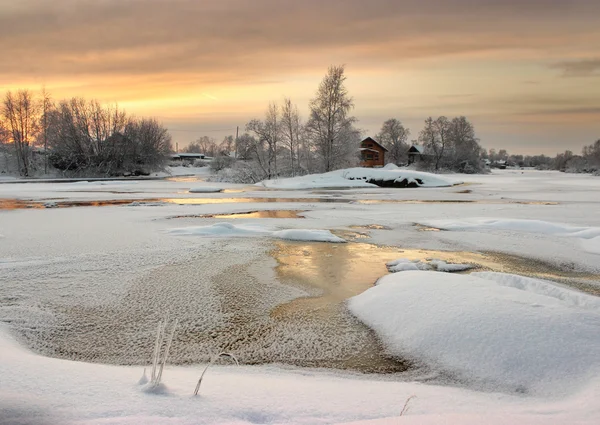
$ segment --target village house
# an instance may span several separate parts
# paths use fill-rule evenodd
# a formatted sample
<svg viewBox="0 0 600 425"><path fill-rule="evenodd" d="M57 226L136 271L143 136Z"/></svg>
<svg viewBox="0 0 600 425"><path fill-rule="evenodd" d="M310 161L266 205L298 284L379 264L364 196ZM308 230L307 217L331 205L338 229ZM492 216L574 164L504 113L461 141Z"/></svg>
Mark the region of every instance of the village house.
<svg viewBox="0 0 600 425"><path fill-rule="evenodd" d="M419 145L413 145L409 148L408 153L408 162L409 166L410 164L417 163L425 159L424 148L423 146Z"/></svg>
<svg viewBox="0 0 600 425"><path fill-rule="evenodd" d="M171 154L171 160L176 161L191 163L198 159L206 159L205 154L199 153L173 153L175 154Z"/></svg>
<svg viewBox="0 0 600 425"><path fill-rule="evenodd" d="M361 156L360 167L383 167L385 164L385 154L388 150L372 138L368 137L362 141L360 145L360 152Z"/></svg>

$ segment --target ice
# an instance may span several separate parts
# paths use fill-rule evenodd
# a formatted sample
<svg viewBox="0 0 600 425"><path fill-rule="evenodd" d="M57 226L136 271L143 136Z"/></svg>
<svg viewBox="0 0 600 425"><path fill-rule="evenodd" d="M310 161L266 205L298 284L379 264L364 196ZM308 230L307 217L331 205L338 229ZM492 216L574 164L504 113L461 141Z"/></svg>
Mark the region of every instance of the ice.
<svg viewBox="0 0 600 425"><path fill-rule="evenodd" d="M368 187L379 187L376 185L367 181L375 180L385 182L400 182L404 180L408 183L413 184L417 187L445 187L454 185L460 183L451 179L434 174L401 169L390 169L353 168L349 169L339 170L322 174L314 174L298 177L274 180L268 180L258 183L257 185L275 189L304 189L327 188Z"/></svg>
<svg viewBox="0 0 600 425"><path fill-rule="evenodd" d="M220 192L224 189L222 188L206 186L202 186L204 187L197 187L191 188L189 189L189 193L215 193Z"/></svg>
<svg viewBox="0 0 600 425"><path fill-rule="evenodd" d="M378 285L349 300L348 307L360 320L376 331L390 352L436 368L442 369L490 388L547 396L568 393L584 386L600 369L600 310L597 305L597 298L560 287L564 293L559 298L548 286L544 289L526 282L509 286L476 275L456 275L432 272L408 271L403 273L388 275L379 280ZM579 297L589 300L572 302Z"/></svg>
<svg viewBox="0 0 600 425"><path fill-rule="evenodd" d="M181 236L194 236L233 237L249 237L254 236L258 237L265 236L283 240L304 241L325 242L342 243L347 241L332 234L329 230L311 229L290 229L275 231L270 230L262 226L256 225L236 225L224 222L206 226L200 226L181 228L177 228L169 230L169 234Z"/></svg>

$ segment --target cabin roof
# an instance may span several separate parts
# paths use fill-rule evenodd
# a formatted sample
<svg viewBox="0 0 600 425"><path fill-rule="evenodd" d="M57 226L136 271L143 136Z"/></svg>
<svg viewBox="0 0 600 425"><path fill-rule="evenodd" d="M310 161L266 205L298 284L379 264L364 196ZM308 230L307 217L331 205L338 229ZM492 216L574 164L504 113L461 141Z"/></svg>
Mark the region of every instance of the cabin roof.
<svg viewBox="0 0 600 425"><path fill-rule="evenodd" d="M409 148L409 152L418 153L423 154L424 150L424 147L421 145L413 145Z"/></svg>
<svg viewBox="0 0 600 425"><path fill-rule="evenodd" d="M387 152L389 150L387 149L371 137L368 137L361 141L361 145L366 142L370 142L375 144L380 147L383 151Z"/></svg>

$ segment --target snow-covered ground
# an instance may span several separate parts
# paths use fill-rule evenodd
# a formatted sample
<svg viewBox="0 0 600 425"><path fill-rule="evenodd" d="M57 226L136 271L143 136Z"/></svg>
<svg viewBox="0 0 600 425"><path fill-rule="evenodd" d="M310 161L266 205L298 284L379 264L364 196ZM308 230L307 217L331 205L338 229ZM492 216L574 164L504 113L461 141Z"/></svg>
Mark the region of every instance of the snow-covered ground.
<svg viewBox="0 0 600 425"><path fill-rule="evenodd" d="M463 185L398 189L366 186L363 179L346 180L353 170L342 171L337 178L361 184L347 190L327 190L350 185L314 176L250 186L204 182L208 169L186 169L170 180L104 182L0 184L0 207L11 208L10 199L56 204L59 208L0 209L0 422L23 423L132 424L258 423L463 424L597 424L600 417L600 396L598 298L564 286L568 279L585 279L588 290L599 288L600 258L596 245L600 223L600 177L535 171L503 170L480 176L449 175L432 178ZM350 256L342 268L353 265L351 232L360 232L361 241L398 248L397 255L382 262L402 257L416 249L464 252L508 254L531 260L531 271L548 278L564 276L560 283L479 270L461 275L428 271L399 271L350 302L351 311L379 334L388 351L416 361L421 366L403 373L384 375L292 367L311 359L350 358L356 345L369 341L368 333L343 315L344 327L318 320L322 307L318 303L313 322L295 322L296 309L274 322L278 307L319 292L283 278L278 268L288 254L285 243L303 253L298 268L319 280L333 279L327 264L335 257L314 248L347 239L349 244L331 244L330 249L347 249ZM172 349L172 365L167 365L163 378L167 395L145 394L137 384L150 360L156 324L168 313L181 322ZM208 370L199 397L191 396L203 364L210 355L206 348L234 353L244 363L260 363L261 358L275 359L275 365L215 366ZM227 220L203 216L264 210L298 210L300 218L244 218ZM454 263L433 258L426 262L441 270ZM96 201L125 200L125 205L94 206ZM68 201L86 202L88 206L61 208ZM400 417L405 401L413 394L406 413ZM518 264L526 275L527 259ZM277 261L272 256L273 248L281 251Z"/></svg>
<svg viewBox="0 0 600 425"><path fill-rule="evenodd" d="M266 180L256 185L274 189L298 189L367 187L390 186L396 185L413 187L446 187L461 183L460 179L444 177L434 174L399 168L392 164L380 169L366 168L354 168L334 171L326 173L274 180Z"/></svg>

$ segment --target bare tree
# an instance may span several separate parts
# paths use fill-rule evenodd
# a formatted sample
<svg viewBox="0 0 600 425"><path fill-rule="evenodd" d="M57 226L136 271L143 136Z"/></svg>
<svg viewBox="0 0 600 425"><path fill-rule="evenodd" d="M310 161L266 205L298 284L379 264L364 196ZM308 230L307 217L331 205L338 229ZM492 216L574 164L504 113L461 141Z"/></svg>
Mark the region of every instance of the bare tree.
<svg viewBox="0 0 600 425"><path fill-rule="evenodd" d="M0 116L0 155L2 155L2 161L0 164L4 164L0 168L0 172L4 173L9 171L11 167L9 166L12 157L9 152L9 147L10 133L3 120Z"/></svg>
<svg viewBox="0 0 600 425"><path fill-rule="evenodd" d="M450 121L448 135L450 144L447 159L447 164L448 168L461 172L477 172L481 170L481 164L480 162L482 150L478 140L475 135L474 125L464 116L454 118Z"/></svg>
<svg viewBox="0 0 600 425"><path fill-rule="evenodd" d="M202 153L210 157L214 157L217 153L217 147L216 143L214 139L207 136L202 136L196 140L190 143L183 151L186 153Z"/></svg>
<svg viewBox="0 0 600 425"><path fill-rule="evenodd" d="M438 171L442 164L442 160L447 152L448 146L449 144L450 122L446 117L442 116L434 120L431 116L425 120L425 125L419 136L420 141L432 157L432 159L435 171Z"/></svg>
<svg viewBox="0 0 600 425"><path fill-rule="evenodd" d="M596 170L600 169L600 139L594 143L590 145L583 148L582 155L588 164L592 166Z"/></svg>
<svg viewBox="0 0 600 425"><path fill-rule="evenodd" d="M349 115L354 106L353 100L350 96L345 85L346 78L344 74L344 66L331 66L320 84L315 97L310 102L310 116L306 128L322 161L322 169L327 172L347 164L356 153L358 146L360 134L353 126L356 121L355 117Z"/></svg>
<svg viewBox="0 0 600 425"><path fill-rule="evenodd" d="M404 127L398 119L392 118L385 121L382 126L380 132L377 136L378 141L385 147L388 149L388 155L389 161L397 165L401 165L405 163L407 159L409 147L407 141L410 134L410 130Z"/></svg>
<svg viewBox="0 0 600 425"><path fill-rule="evenodd" d="M29 176L31 171L31 150L39 129L39 103L28 90L19 90L14 94L10 91L6 93L2 107L2 114L7 124L11 140L13 144L17 158L18 163L19 173L24 176Z"/></svg>
<svg viewBox="0 0 600 425"><path fill-rule="evenodd" d="M109 175L146 173L163 168L172 149L170 136L165 128L154 119L137 119L128 116L116 106L103 106L97 101L87 101L78 97L67 101L60 102L57 108L49 113L47 131L48 143L52 148L50 159L54 167L65 172L93 175Z"/></svg>
<svg viewBox="0 0 600 425"><path fill-rule="evenodd" d="M269 179L277 176L277 152L281 129L279 117L279 108L275 103L271 103L268 108L264 120L252 119L246 126L246 131L255 134L256 142L252 148L253 153L255 158Z"/></svg>
<svg viewBox="0 0 600 425"><path fill-rule="evenodd" d="M47 136L48 122L48 115L53 107L52 100L44 85L42 89L42 117L41 121L43 142L44 150L44 174L48 174L48 140Z"/></svg>
<svg viewBox="0 0 600 425"><path fill-rule="evenodd" d="M297 160L300 156L300 139L302 131L302 127L297 106L292 104L291 99L285 98L282 110L281 125L281 129L282 141L285 146L289 150L292 175L296 175Z"/></svg>
<svg viewBox="0 0 600 425"><path fill-rule="evenodd" d="M235 140L234 136L230 135L226 136L225 136L223 140L219 146L219 150L221 155L230 156L232 152L235 152Z"/></svg>

